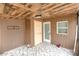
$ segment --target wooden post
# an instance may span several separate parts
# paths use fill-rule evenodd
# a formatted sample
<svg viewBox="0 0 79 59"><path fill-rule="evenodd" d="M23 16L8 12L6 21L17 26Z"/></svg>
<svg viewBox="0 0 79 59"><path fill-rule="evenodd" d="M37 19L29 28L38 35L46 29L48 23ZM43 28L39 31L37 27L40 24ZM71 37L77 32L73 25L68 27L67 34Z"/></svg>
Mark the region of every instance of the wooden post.
<svg viewBox="0 0 79 59"><path fill-rule="evenodd" d="M78 19L79 15L79 10L76 15L77 15L77 19L76 26L76 33L75 38L74 49L74 53L77 53L76 49L77 47L78 36L78 32L79 28L78 30L79 25L78 21L79 23L79 17Z"/></svg>

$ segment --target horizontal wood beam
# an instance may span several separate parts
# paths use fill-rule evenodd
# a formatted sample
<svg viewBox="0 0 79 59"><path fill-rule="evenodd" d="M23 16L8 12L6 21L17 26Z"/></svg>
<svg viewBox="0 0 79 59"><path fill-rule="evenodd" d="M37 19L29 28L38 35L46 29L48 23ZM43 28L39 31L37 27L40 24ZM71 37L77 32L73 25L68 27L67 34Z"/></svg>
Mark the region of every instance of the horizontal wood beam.
<svg viewBox="0 0 79 59"><path fill-rule="evenodd" d="M20 8L21 9L33 11L35 11L41 8L41 4L32 4L30 3L25 5L19 4L18 3L16 4L14 3L13 5L12 3L10 4ZM31 7L29 9L29 5L31 5Z"/></svg>
<svg viewBox="0 0 79 59"><path fill-rule="evenodd" d="M74 8L71 12L71 10L62 12L63 13L58 13L52 15L54 16L62 16L70 14L75 14L76 12Z"/></svg>
<svg viewBox="0 0 79 59"><path fill-rule="evenodd" d="M30 12L26 14L21 17L24 18L26 18L24 17L29 18L32 14L32 12Z"/></svg>
<svg viewBox="0 0 79 59"><path fill-rule="evenodd" d="M15 16L14 18L19 17L26 12L24 11L22 11L22 12Z"/></svg>
<svg viewBox="0 0 79 59"><path fill-rule="evenodd" d="M13 5L20 8L27 10L29 10L29 9L24 7L24 5L17 3L10 3L10 5Z"/></svg>
<svg viewBox="0 0 79 59"><path fill-rule="evenodd" d="M66 5L65 5L59 8L55 9L51 11L52 13L57 12L59 12L66 9L71 8L77 4L68 4Z"/></svg>
<svg viewBox="0 0 79 59"><path fill-rule="evenodd" d="M48 12L56 8L58 8L64 5L64 3L61 3L57 4L54 6L44 11L44 12Z"/></svg>
<svg viewBox="0 0 79 59"><path fill-rule="evenodd" d="M54 5L55 5L55 3L53 4L49 4L43 7L41 7L43 11L44 10L48 9L48 8L53 6Z"/></svg>
<svg viewBox="0 0 79 59"><path fill-rule="evenodd" d="M54 14L62 13L63 12L67 13L67 11L73 12L71 11L73 10L77 10L78 6L74 6L76 5L70 7L66 8L65 8L61 10L56 12L51 12Z"/></svg>
<svg viewBox="0 0 79 59"><path fill-rule="evenodd" d="M15 10L10 14L13 16L19 11Z"/></svg>
<svg viewBox="0 0 79 59"><path fill-rule="evenodd" d="M14 17L13 18L13 19L21 17L23 18L28 16L28 15L32 13L33 12L26 12L28 13L24 12L22 12L22 13ZM24 14L25 13L26 13L27 14ZM23 13L24 15L22 15Z"/></svg>

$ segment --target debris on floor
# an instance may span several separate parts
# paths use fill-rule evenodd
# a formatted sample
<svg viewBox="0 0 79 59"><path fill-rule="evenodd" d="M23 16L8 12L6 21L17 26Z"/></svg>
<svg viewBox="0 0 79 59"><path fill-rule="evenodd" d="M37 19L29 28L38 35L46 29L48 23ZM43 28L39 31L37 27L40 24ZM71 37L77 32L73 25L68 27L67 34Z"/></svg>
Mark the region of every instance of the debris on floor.
<svg viewBox="0 0 79 59"><path fill-rule="evenodd" d="M72 50L71 50L64 48L60 47L59 49L56 45L49 44L51 43L43 42L45 43L41 43L34 47L30 48L26 47L25 45L14 49L6 52L1 55L2 56L73 56L73 54Z"/></svg>

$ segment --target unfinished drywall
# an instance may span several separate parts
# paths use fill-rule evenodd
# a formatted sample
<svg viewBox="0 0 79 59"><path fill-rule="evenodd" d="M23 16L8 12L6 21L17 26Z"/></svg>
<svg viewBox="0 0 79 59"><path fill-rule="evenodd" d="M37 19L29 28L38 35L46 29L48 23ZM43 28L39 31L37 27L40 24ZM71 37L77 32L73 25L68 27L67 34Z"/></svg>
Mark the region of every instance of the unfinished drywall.
<svg viewBox="0 0 79 59"><path fill-rule="evenodd" d="M52 36L51 35L52 39L52 43L56 44L60 43L61 45L62 46L66 48L73 49L74 47L75 38L76 26L76 15L75 14L73 15L62 16L64 17L61 16L61 17L52 18L51 20L52 20L51 24ZM56 22L59 21L68 21L68 31L67 35L58 35L56 29Z"/></svg>
<svg viewBox="0 0 79 59"><path fill-rule="evenodd" d="M1 32L0 35L1 33L0 39L1 37L0 42L1 46L0 44L1 49L0 52L2 52L15 48L20 46L24 44L25 43L24 39L25 39L24 35L26 34L24 34L25 30L25 20L21 19L0 19L0 23L1 25L0 30L1 28Z"/></svg>

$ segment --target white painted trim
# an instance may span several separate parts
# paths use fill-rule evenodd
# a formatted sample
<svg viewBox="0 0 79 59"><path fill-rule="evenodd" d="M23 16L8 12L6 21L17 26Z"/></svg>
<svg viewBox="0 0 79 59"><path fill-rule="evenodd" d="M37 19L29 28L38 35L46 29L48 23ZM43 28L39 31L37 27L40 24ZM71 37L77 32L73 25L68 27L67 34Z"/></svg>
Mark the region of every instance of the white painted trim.
<svg viewBox="0 0 79 59"><path fill-rule="evenodd" d="M43 41L51 42L51 22L49 21L47 22L43 22ZM48 40L45 39L45 30L44 32L45 28L45 24L49 24L50 34L50 39Z"/></svg>
<svg viewBox="0 0 79 59"><path fill-rule="evenodd" d="M67 35L67 33L61 33L58 32L58 24L63 22L67 22L68 24L68 21L59 21L57 22L56 23L56 33L59 34ZM67 31L68 33L68 27L62 27L60 28L67 29Z"/></svg>

